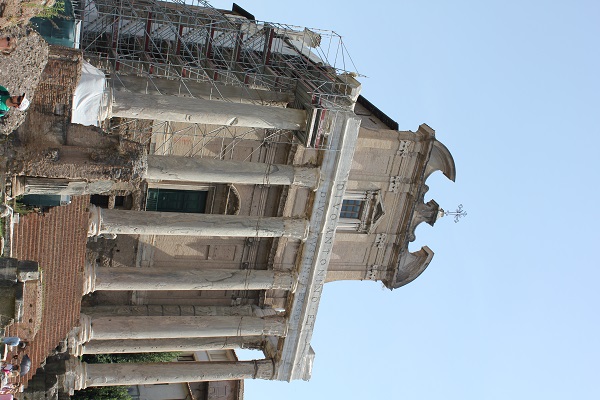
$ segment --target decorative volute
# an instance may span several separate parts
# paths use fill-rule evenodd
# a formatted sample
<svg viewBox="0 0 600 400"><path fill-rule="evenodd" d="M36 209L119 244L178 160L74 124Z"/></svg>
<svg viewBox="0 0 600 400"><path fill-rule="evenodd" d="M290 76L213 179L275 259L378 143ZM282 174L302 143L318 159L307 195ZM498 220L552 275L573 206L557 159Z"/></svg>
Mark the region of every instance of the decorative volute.
<svg viewBox="0 0 600 400"><path fill-rule="evenodd" d="M412 220L410 226L409 237L409 242L415 241L415 229L420 223L425 222L432 226L433 226L439 216L440 207L436 201L432 200L426 203L420 202L416 205Z"/></svg>
<svg viewBox="0 0 600 400"><path fill-rule="evenodd" d="M426 167L424 178L425 180L434 172L438 170L442 172L447 178L454 182L456 177L456 173L455 164L452 156L448 149L439 141L435 140L431 151L429 160Z"/></svg>
<svg viewBox="0 0 600 400"><path fill-rule="evenodd" d="M411 252L405 251L400 255L398 265L394 275L391 279L382 281L389 289L396 289L413 281L426 269L434 255L433 251L428 246L423 246L421 249L415 252Z"/></svg>

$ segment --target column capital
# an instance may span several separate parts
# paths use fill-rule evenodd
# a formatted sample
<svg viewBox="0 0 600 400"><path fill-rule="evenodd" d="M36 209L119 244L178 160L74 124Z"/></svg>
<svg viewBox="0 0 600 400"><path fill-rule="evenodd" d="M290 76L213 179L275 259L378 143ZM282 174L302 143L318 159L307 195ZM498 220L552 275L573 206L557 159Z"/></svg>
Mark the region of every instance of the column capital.
<svg viewBox="0 0 600 400"><path fill-rule="evenodd" d="M272 380L275 374L275 364L273 360L269 359L265 359L263 360L253 360L255 367L255 372L253 378L254 379Z"/></svg>
<svg viewBox="0 0 600 400"><path fill-rule="evenodd" d="M317 167L306 167L296 166L294 168L293 185L315 189L318 185L320 178L320 169Z"/></svg>

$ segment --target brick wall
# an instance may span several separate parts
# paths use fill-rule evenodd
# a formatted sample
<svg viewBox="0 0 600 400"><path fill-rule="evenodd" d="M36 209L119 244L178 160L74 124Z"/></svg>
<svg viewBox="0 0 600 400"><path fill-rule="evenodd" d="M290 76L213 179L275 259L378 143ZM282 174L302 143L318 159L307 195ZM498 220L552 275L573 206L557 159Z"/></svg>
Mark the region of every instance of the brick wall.
<svg viewBox="0 0 600 400"><path fill-rule="evenodd" d="M49 50L48 61L43 72L41 81L36 90L36 94L32 103L31 109L41 113L50 114L64 115L66 119L70 120L73 94L78 83L81 71L82 61L81 51L75 49L71 49L59 46L49 46Z"/></svg>

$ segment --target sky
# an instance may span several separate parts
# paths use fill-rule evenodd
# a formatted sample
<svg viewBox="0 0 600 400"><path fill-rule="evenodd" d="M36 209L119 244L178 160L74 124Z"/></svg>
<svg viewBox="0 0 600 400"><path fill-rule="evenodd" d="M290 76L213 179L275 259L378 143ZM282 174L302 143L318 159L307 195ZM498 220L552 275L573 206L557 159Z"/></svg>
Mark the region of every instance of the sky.
<svg viewBox="0 0 600 400"><path fill-rule="evenodd" d="M596 1L403 1L306 1L298 2L237 0L239 4L259 19L332 30L341 35L361 77L363 95L398 123L401 130L416 130L419 124L427 123L454 155L458 179L453 184L439 172L430 177L425 201L433 198L447 211L462 203L468 215L456 225L450 217L439 220L433 228L421 223L411 250L428 245L436 253L428 269L411 284L391 292L375 282L339 282L326 284L312 341L316 355L311 382L246 381L245 399L408 399L413 400L600 399L600 290L600 264L594 252L599 244L598 178L596 174L600 144L600 50L600 2ZM230 9L232 1L211 1L212 6Z"/></svg>

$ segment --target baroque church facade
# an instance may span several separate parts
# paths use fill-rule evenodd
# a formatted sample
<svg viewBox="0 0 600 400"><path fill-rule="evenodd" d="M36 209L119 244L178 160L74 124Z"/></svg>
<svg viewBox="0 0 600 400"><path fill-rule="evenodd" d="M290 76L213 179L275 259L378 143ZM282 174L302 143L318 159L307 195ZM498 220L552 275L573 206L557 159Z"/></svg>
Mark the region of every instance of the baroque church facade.
<svg viewBox="0 0 600 400"><path fill-rule="evenodd" d="M79 51L52 46L46 72L58 82L71 79L76 85L37 90L33 110L19 131L24 137L34 124L46 124L44 140L32 140L43 158L26 163L14 176L13 195L56 195L87 199L87 242L83 264L74 267L80 274L79 314L65 340L57 383L65 394L88 387L122 385L138 387L161 384L184 389L194 382L202 384L199 398L239 398L241 379L309 380L315 354L310 343L324 284L342 280L379 281L389 289L396 289L416 279L431 262L433 251L426 246L412 253L408 249L418 223L434 223L443 212L435 201L424 202L427 178L437 170L453 181L456 177L453 157L426 123L411 131L398 129L398 124L361 95L359 76L336 65L325 49L338 39L337 34L259 21L235 4L232 11L216 10L203 1L186 4L182 2L92 0L76 5ZM83 354L178 352L189 357L173 363L85 364L77 358ZM263 358L238 362L235 349L261 349Z"/></svg>

